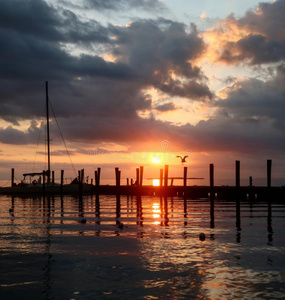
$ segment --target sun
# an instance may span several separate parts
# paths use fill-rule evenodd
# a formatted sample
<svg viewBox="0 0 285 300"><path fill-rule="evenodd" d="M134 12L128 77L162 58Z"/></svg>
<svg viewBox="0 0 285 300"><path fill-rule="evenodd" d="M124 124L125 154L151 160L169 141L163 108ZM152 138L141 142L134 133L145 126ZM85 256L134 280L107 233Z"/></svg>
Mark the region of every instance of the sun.
<svg viewBox="0 0 285 300"><path fill-rule="evenodd" d="M153 186L160 186L160 180L158 179L154 179L152 180L153 182Z"/></svg>
<svg viewBox="0 0 285 300"><path fill-rule="evenodd" d="M153 163L159 163L160 162L160 158L158 157L153 157L152 160Z"/></svg>

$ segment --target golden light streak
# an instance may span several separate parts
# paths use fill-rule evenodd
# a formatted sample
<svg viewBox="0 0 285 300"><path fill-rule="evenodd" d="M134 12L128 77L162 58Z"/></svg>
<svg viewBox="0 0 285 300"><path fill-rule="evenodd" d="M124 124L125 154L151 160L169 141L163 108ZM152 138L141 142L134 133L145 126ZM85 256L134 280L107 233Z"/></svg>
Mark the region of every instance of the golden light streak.
<svg viewBox="0 0 285 300"><path fill-rule="evenodd" d="M154 221L151 223L154 225L159 225L160 223L161 222L155 219L159 219L161 214L160 205L159 203L153 203L152 206L153 217Z"/></svg>

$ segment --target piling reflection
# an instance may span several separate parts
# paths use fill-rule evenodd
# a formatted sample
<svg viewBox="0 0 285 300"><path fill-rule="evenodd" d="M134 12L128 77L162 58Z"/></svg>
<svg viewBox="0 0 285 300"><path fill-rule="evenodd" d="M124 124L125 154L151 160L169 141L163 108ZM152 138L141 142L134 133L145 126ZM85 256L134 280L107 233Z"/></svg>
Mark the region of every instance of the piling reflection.
<svg viewBox="0 0 285 300"><path fill-rule="evenodd" d="M270 201L261 204L245 202L230 202L206 199L189 200L185 197L180 198L129 196L103 196L95 195L81 198L74 197L12 198L3 202L1 217L3 242L0 247L3 253L21 253L20 261L27 255L40 254L40 266L35 273L40 278L41 292L50 300L60 288L56 286L57 272L61 272L67 260L72 271L79 270L76 279L80 288L86 292L95 288L94 281L107 286L97 297L108 292L114 295L118 288L109 282L117 269L116 277L118 284L129 283L125 290L137 288L138 292L133 290L134 297L154 298L163 295L173 299L187 298L191 295L206 299L222 298L226 299L229 295L239 297L245 290L252 299L259 293L258 286L265 283L275 290L283 291L276 282L276 278L282 278L276 269L279 252L274 248L278 235L273 239L272 219L275 228L282 228L285 217L285 211L283 203L277 219L274 204ZM66 283L63 289L70 290ZM10 283L15 284L11 275ZM71 294L62 298L72 298ZM78 222L84 218L86 223ZM269 250L273 249L274 255Z"/></svg>
<svg viewBox="0 0 285 300"><path fill-rule="evenodd" d="M51 240L52 235L51 230L51 204L52 206L52 210L54 213L54 197L53 197L51 202L50 196L46 198L44 195L43 200L43 223L45 226L44 235L46 240L45 243L45 250L44 255L46 259L46 262L43 268L43 272L44 272L43 276L44 280L43 279L44 288L43 293L45 294L45 298L48 299L50 298L50 290L52 286L51 271L52 273L52 262L51 245L52 241Z"/></svg>

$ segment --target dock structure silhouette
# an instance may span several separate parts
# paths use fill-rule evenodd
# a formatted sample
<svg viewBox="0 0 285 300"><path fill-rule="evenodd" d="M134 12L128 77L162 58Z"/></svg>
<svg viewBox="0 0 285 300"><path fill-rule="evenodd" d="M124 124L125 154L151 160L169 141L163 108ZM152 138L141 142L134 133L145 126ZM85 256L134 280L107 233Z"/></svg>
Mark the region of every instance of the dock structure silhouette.
<svg viewBox="0 0 285 300"><path fill-rule="evenodd" d="M187 185L187 180L203 179L205 178L188 177L188 171L187 167L183 167L183 177L177 177L169 176L169 166L165 164L164 169L160 169L159 177L155 178L146 178L149 180L157 179L160 183L156 186L150 185L143 185L144 166L136 167L136 178L135 182L127 177L126 184L122 184L122 172L117 166L115 169L115 185L104 185L100 184L101 174L101 167L94 171L94 185L92 178L90 183L84 182L84 169L78 170L78 177L74 180L74 184L63 185L64 179L64 170L61 170L61 177L60 184L54 184L54 172L52 172L52 180L48 184L45 171L42 172L43 177L41 186L33 186L32 188L22 187L14 183L15 169L11 169L11 187L4 188L0 188L0 194L11 194L15 195L28 194L58 194L62 195L75 194L96 194L119 195L137 195L160 196L172 196L187 197L192 199L209 198L213 203L215 199L244 200L256 200L267 199L269 196L277 200L285 201L285 187L271 187L271 178L272 160L267 160L267 168L266 172L267 180L267 186L253 186L251 175L249 178L249 185L245 186L240 186L240 161L235 161L235 186L214 186L214 164L209 164L209 185ZM174 185L174 180L182 180L183 184L179 185Z"/></svg>

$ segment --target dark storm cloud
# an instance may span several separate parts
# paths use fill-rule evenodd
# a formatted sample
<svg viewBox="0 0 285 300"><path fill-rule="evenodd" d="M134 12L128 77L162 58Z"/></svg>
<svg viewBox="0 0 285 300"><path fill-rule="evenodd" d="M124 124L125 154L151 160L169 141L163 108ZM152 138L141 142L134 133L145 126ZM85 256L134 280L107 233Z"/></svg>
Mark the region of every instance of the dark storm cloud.
<svg viewBox="0 0 285 300"><path fill-rule="evenodd" d="M280 66L277 74L273 81L264 82L252 79L241 83L229 90L226 100L217 102L218 114L207 121L201 121L195 126L189 124L179 127L153 119L144 119L139 117L138 110L152 110L152 100L147 90L151 87L157 89L170 96L186 97L191 101L206 101L214 97L207 84L207 80L201 69L194 63L206 50L206 46L194 25L189 32L184 24L163 19L134 21L125 27L111 26L103 27L95 21L81 22L75 14L66 10L56 11L44 2L40 1L0 1L0 12L5 15L5 10L9 18L1 19L0 37L2 42L0 46L0 114L1 118L14 124L0 129L0 141L4 143L21 144L36 142L40 128L33 123L25 132L17 126L20 120L29 120L43 115L44 91L44 80L49 80L50 98L65 137L69 141L95 144L101 141L139 144L149 141L156 142L161 151L160 141L167 140L177 147L202 151L206 149L237 151L276 149L284 150L284 122L280 113L284 111L284 83L284 68ZM81 54L79 49L76 55L67 51L69 45L78 43L85 49L95 49L101 47L108 50L112 57L112 61L108 61L97 53ZM171 101L153 108L159 111L169 111L175 109L175 104ZM265 60L255 54L251 54L256 62ZM40 16L46 12L45 27L41 22ZM273 41L281 42L280 35L275 34ZM37 4L39 18L30 18L36 11ZM51 122L52 133L56 131L56 124ZM17 21L16 11L21 12L21 18ZM55 144L60 138L52 137ZM13 12L11 6L12 2L16 4ZM281 55L276 52L276 59ZM255 39L258 34L252 34Z"/></svg>
<svg viewBox="0 0 285 300"><path fill-rule="evenodd" d="M192 61L199 57L205 49L205 45L202 39L200 38L195 26L192 24L192 31L188 34L184 24L162 19L157 20L145 20L133 22L126 28L117 27L113 27L113 32L116 39L117 46L114 50L114 55L121 57L121 59L128 62L130 66L139 73L142 79L146 84L151 85L170 95L175 96L187 97L190 99L200 100L211 99L213 95L205 83L206 79L200 68L194 65Z"/></svg>
<svg viewBox="0 0 285 300"><path fill-rule="evenodd" d="M111 115L117 117L136 116L138 109L151 109L151 98L144 94L143 90L152 86L170 95L175 96L189 97L189 100L202 100L213 97L205 82L205 77L199 68L192 64L191 60L198 58L205 46L196 29L193 25L192 31L187 33L183 24L162 19L158 20L147 20L134 22L128 27L102 26L95 21L81 22L73 12L64 9L56 10L42 0L12 1L2 0L0 4L1 22L0 36L1 40L0 49L0 109L0 114L3 119L17 125L19 120L42 116L42 103L44 99L44 81L49 80L57 110L60 117L88 116L101 114L105 116ZM107 47L112 52L115 59L111 62L95 54L80 54L80 48L76 56L67 51L68 45L79 43L83 47ZM170 76L173 72L178 77L174 79Z"/></svg>
<svg viewBox="0 0 285 300"><path fill-rule="evenodd" d="M284 113L285 109L285 89L284 85L285 79L285 65L280 65L277 70L277 73L272 80L266 82L255 79L250 79L233 85L228 91L227 99L218 101L216 104L220 109L223 114L232 115L241 120L241 121L246 120L259 123L261 126L264 121L272 122L272 125L283 130L285 129Z"/></svg>
<svg viewBox="0 0 285 300"><path fill-rule="evenodd" d="M40 133L41 129L37 127L37 123L35 121L31 121L30 127L24 132L22 130L16 129L11 126L5 127L7 128L1 128L0 126L0 142L4 143L5 144L20 145L29 144L34 144L36 140L37 140Z"/></svg>
<svg viewBox="0 0 285 300"><path fill-rule="evenodd" d="M245 62L252 64L257 64L283 61L285 57L285 17L284 19L285 11L285 0L279 0L271 3L260 3L255 11L248 11L244 17L240 19L235 19L232 15L227 19L225 24L229 26L234 25L240 30L246 31L247 33L244 37L234 42L229 42L224 45L220 59L228 63Z"/></svg>
<svg viewBox="0 0 285 300"><path fill-rule="evenodd" d="M96 9L97 10L121 10L133 8L134 9L155 10L164 9L164 6L160 1L156 0L104 0L85 0L87 7Z"/></svg>
<svg viewBox="0 0 285 300"><path fill-rule="evenodd" d="M161 112L164 112L173 111L177 109L176 105L172 102L169 102L155 106L155 109Z"/></svg>
<svg viewBox="0 0 285 300"><path fill-rule="evenodd" d="M268 40L265 36L261 35L252 35L252 34L235 43L231 42L227 43L220 58L221 60L232 63L244 61L248 61L252 64L257 64L275 62L285 59L285 38L281 41Z"/></svg>
<svg viewBox="0 0 285 300"><path fill-rule="evenodd" d="M94 20L86 22L80 21L76 15L69 10L63 9L58 10L48 5L44 0L28 0L24 1L18 0L1 0L0 5L0 29L7 34L12 35L16 33L21 35L26 38L33 38L41 42L63 42L74 43L81 42L85 43L92 42L99 42L101 43L110 42L108 35L108 30Z"/></svg>

